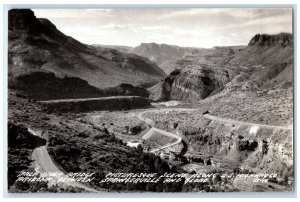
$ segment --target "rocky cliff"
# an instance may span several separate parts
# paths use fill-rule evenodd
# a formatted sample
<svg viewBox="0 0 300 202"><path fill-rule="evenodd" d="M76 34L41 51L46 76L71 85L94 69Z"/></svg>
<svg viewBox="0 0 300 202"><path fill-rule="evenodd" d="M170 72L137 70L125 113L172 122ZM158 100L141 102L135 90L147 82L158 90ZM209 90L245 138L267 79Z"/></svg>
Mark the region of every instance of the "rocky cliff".
<svg viewBox="0 0 300 202"><path fill-rule="evenodd" d="M230 79L229 73L225 70L216 71L210 68L198 66L194 68L188 68L171 72L171 74L163 79L157 84L149 89L151 93L149 97L155 101L178 100L183 101L192 102L204 99L213 93L221 90L224 86Z"/></svg>
<svg viewBox="0 0 300 202"><path fill-rule="evenodd" d="M275 45L283 47L292 46L292 42L293 42L292 38L292 34L288 33L281 33L276 35L260 34L256 34L250 41L248 45L249 46L273 46Z"/></svg>
<svg viewBox="0 0 300 202"><path fill-rule="evenodd" d="M156 85L149 89L151 93L150 97L156 101L165 100L198 101L215 94L224 90L228 92L240 90L257 91L270 88L273 84L284 86L286 82L292 82L292 45L292 34L280 34L278 35L256 35L250 41L248 46L243 48L227 48L217 47L211 52L213 57L209 57L209 61L206 59L204 60L198 57L190 57L189 62L183 62L181 70L176 70L162 80Z"/></svg>
<svg viewBox="0 0 300 202"><path fill-rule="evenodd" d="M228 169L234 169L236 168L251 171L257 173L262 173L277 174L280 179L292 176L293 164L293 156L292 135L290 130L263 127L254 125L250 126L239 124L221 123L217 121L213 121L203 120L204 126L198 130L186 130L182 133L187 139L192 147L192 150L208 155L215 156L212 160L213 164L223 163L223 168ZM226 163L221 160L226 158ZM221 159L217 159L218 155Z"/></svg>

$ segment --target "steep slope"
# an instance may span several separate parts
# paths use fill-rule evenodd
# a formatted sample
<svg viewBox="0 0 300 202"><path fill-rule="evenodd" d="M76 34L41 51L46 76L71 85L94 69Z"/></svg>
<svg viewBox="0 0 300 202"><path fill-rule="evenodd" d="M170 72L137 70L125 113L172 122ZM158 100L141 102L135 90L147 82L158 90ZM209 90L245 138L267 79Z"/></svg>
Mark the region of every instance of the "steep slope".
<svg viewBox="0 0 300 202"><path fill-rule="evenodd" d="M158 66L149 60L132 54L126 54L108 48L102 49L97 48L83 44L70 37L63 34L47 19L37 19L31 10L23 9L13 9L9 11L8 33L9 73L9 87L17 89L22 88L26 88L26 82L20 82L19 78L35 76L37 72L45 79L31 78L38 85L44 88L40 91L46 91L51 90L51 85L55 85L58 88L64 88L65 85L73 87L74 95L76 92L91 91L79 97L87 96L91 97L95 89L102 89L116 86L122 83L128 83L136 86L154 84L165 74ZM54 73L55 77L47 75Z"/></svg>
<svg viewBox="0 0 300 202"><path fill-rule="evenodd" d="M276 35L258 34L253 37L250 41L247 47L243 49L236 54L228 62L228 64L235 65L235 64L242 65L270 65L286 63L290 63L292 58L292 47L293 41L291 33L281 33Z"/></svg>
<svg viewBox="0 0 300 202"><path fill-rule="evenodd" d="M154 86L149 89L150 93L150 98L156 101L177 100L191 102L201 100L207 97L212 93L222 88L230 79L228 71L224 70L214 70L206 66L198 66L193 68L187 68L180 70L174 70L171 74Z"/></svg>
<svg viewBox="0 0 300 202"><path fill-rule="evenodd" d="M43 159L49 154L43 155L34 152L35 158L32 159L33 149L47 144L47 148L42 148L43 152L48 152L52 159L62 171L71 172L94 173L95 180L84 184L87 186L99 190L105 190L114 192L123 190L128 192L128 186L121 183L115 184L104 184L99 182L110 172L117 173L143 173L176 173L175 168L171 169L166 162L152 154L143 153L141 149L131 148L127 146L113 134L99 128L93 127L87 122L83 122L85 115L78 116L74 114L55 114L45 112L40 104L27 99L18 97L15 93L9 91L8 102L9 107L8 118L8 185L8 192L28 192L32 193L37 192L82 192L78 189L64 189L60 186L48 187L46 183L32 182L26 183L20 182L16 182L17 175L22 171L27 172L35 172L35 163L31 160L44 161L44 166L51 170L56 169L51 164ZM129 191L150 191L144 182L138 186L133 186ZM43 139L31 134L27 129L33 129L29 131L38 131ZM163 188L163 183L155 184L153 191L156 190L157 185L161 186L163 191L168 189Z"/></svg>
<svg viewBox="0 0 300 202"><path fill-rule="evenodd" d="M223 93L235 92L241 90L254 92L273 87L291 86L292 82L291 78L292 70L292 35L283 33L276 35L257 35L252 39L247 47L243 48L236 48L232 51L227 52L228 48L217 47L218 51L215 51L215 55L222 54L206 62L200 58L195 57L191 59L189 63L183 63L181 70L174 71L159 83L148 90L152 92L150 97L155 100L165 100L198 101L222 91Z"/></svg>

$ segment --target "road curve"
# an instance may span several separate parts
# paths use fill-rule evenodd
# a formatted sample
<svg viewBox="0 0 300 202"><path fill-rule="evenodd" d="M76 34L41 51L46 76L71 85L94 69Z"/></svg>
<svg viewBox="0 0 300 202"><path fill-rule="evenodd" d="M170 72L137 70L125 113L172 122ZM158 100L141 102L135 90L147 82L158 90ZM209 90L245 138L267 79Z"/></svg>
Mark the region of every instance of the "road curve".
<svg viewBox="0 0 300 202"><path fill-rule="evenodd" d="M239 121L227 118L223 118L214 116L209 114L205 114L204 117L204 118L221 122L228 123L233 123L245 125L250 126L257 126L266 128L275 129L288 130L292 130L292 126L278 126L270 125L260 124L248 122Z"/></svg>
<svg viewBox="0 0 300 202"><path fill-rule="evenodd" d="M153 132L155 131L163 135L175 138L176 140L175 142L168 144L164 145L159 148L151 150L150 153L155 153L153 152L159 151L178 144L182 141L182 138L179 136L175 134L159 129L154 127L155 123L154 121L150 119L143 116L145 112L157 111L158 109L148 109L150 110L145 110L141 112L133 114L137 117L142 121L149 125L149 126L144 134L142 134L142 139L148 139ZM163 111L170 111L174 110L179 111L191 111L196 109L182 108L167 108L165 109L159 109L160 112ZM92 120L93 124L94 124L99 127L99 126L95 120L96 118L100 116L101 115L94 115L93 117L92 115ZM114 133L120 136L122 136L123 135L114 131L108 131Z"/></svg>
<svg viewBox="0 0 300 202"><path fill-rule="evenodd" d="M169 147L171 147L178 144L182 141L182 138L172 133L167 132L159 129L157 128L152 127L142 138L144 139L148 139L148 135L149 137L152 133L152 132L156 131L161 134L167 136L171 137L176 138L176 141L170 144L163 145L163 146L157 149L154 149L149 152L152 153L165 149Z"/></svg>
<svg viewBox="0 0 300 202"><path fill-rule="evenodd" d="M62 178L66 179L67 177L56 165L53 161L48 152L46 146L42 146L35 148L33 151L32 156L38 168L37 168L40 172L55 173L63 173L58 177L53 177L53 180L49 182L49 186L55 185L57 184L64 187L70 186L75 188L79 188L84 190L88 192L99 193L99 192L103 192L105 190L100 191L89 187L81 183L77 182L67 182L69 181L63 182L58 182L58 178ZM30 128L28 128L28 132L29 132L34 135L40 137L40 134L36 131Z"/></svg>
<svg viewBox="0 0 300 202"><path fill-rule="evenodd" d="M144 111L143 111L135 115L141 120L152 127L141 137L144 139L148 139L154 131L156 131L160 134L171 137L175 138L177 140L173 143L164 145L159 148L151 150L150 153L153 153L173 146L178 144L182 142L182 138L179 136L175 134L159 129L154 127L155 123L154 121L148 118L142 116L147 112L156 111L158 110L156 109L152 109ZM174 109L173 108L169 108L167 109L160 109L160 111L168 111L172 110ZM175 109L176 109L179 111L186 110L182 108L174 108Z"/></svg>

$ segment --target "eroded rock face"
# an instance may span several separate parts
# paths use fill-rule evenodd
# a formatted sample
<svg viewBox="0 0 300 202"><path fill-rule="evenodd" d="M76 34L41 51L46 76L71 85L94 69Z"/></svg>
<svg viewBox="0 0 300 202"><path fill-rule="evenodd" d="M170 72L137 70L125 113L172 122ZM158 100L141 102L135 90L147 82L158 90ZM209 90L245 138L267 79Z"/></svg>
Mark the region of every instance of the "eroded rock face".
<svg viewBox="0 0 300 202"><path fill-rule="evenodd" d="M235 162L237 167L259 173L259 172L266 173L276 173L280 178L284 178L286 176L292 176L293 161L292 152L293 154L292 139L292 135L289 130L266 128L260 128L255 134L251 132L251 127L247 126L239 125L234 126L221 124L216 122L210 122L205 129L202 129L196 132L182 131L182 135L186 137L193 150L201 153L213 156L221 156L227 159L231 159Z"/></svg>
<svg viewBox="0 0 300 202"><path fill-rule="evenodd" d="M219 71L215 71L205 67L199 67L197 68L181 70L175 70L168 76L155 86L149 89L151 93L150 98L155 101L174 100L194 102L205 98L215 91L221 89L229 80L229 76L227 71L227 75L223 70Z"/></svg>
<svg viewBox="0 0 300 202"><path fill-rule="evenodd" d="M279 45L283 47L290 46L292 45L292 34L288 33L281 33L276 35L260 34L256 34L250 41L248 45L249 46L268 46Z"/></svg>
<svg viewBox="0 0 300 202"><path fill-rule="evenodd" d="M174 81L172 87L171 95L171 99L177 100L181 100L190 101L203 99L205 98L216 89L216 86L212 79L207 75L192 75L184 74L184 75L177 77Z"/></svg>
<svg viewBox="0 0 300 202"><path fill-rule="evenodd" d="M16 9L18 10L13 9L11 10L9 10L8 15L9 16L8 21L8 26L9 30L25 30L33 32L36 32L40 25L40 24L39 20L35 17L33 11L32 11L28 9Z"/></svg>
<svg viewBox="0 0 300 202"><path fill-rule="evenodd" d="M228 54L222 55L213 59L214 63L210 63L206 60L202 59L201 55L190 58L188 63L178 64L180 70L176 70L169 75L154 87L150 88L151 94L151 99L159 101L164 101L170 99L190 102L199 101L224 90L231 91L235 91L239 90L244 91L255 91L266 88L270 88L276 80L274 79L283 72L281 82L285 79L290 81L292 58L292 35L287 33L283 33L275 35L258 34L254 36L246 47L233 51L233 49L223 48L216 48L215 54L225 52L229 50Z"/></svg>

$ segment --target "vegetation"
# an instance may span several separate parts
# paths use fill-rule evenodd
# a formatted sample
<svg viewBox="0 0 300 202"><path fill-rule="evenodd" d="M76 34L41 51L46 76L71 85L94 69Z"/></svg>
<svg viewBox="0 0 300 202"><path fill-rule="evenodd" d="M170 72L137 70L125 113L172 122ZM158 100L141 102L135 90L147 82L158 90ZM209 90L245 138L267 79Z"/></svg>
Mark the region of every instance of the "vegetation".
<svg viewBox="0 0 300 202"><path fill-rule="evenodd" d="M128 135L136 135L140 133L145 130L147 128L144 122L142 122L139 118L132 115L125 111L126 112L119 112L115 111L117 112L98 112L97 114L97 118L94 119L96 125L104 125L109 129L113 131L118 133L122 133Z"/></svg>
<svg viewBox="0 0 300 202"><path fill-rule="evenodd" d="M27 128L23 125L18 125L12 122L9 122L8 125L8 186L12 186L15 182L19 173L22 171L29 169L31 162L32 164L31 154L33 149L41 145L45 145L46 141L33 135L28 132Z"/></svg>

